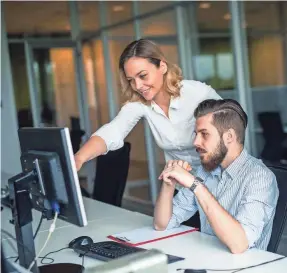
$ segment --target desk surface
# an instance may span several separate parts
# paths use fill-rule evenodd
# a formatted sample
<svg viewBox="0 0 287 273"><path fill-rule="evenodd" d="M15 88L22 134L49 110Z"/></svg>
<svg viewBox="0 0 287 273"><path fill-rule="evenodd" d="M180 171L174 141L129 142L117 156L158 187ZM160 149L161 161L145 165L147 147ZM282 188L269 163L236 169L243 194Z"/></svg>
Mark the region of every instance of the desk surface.
<svg viewBox="0 0 287 273"><path fill-rule="evenodd" d="M155 248L169 254L185 257L185 260L169 265L169 273L175 273L177 268L199 268L224 269L244 267L260 263L280 257L280 255L275 254L264 251L253 249L242 254L236 255L231 254L227 248L219 242L218 238L197 232L194 232L144 245L142 247L148 249ZM85 204L88 217L88 226L81 228L71 225L60 225L58 221L56 229L43 253L43 255L51 251L54 251L66 246L73 239L79 236L86 235L91 237L95 242L107 240L108 235L130 230L144 226L148 226L152 225L152 217L147 216L104 204L93 200L85 200ZM286 272L287 264L287 258L283 260L256 268L243 271L246 272L255 273L270 272ZM72 262L81 264L82 260L72 249L67 249L57 253L49 255L57 262ZM48 233L47 230L42 230L38 235L35 241L36 252L42 247ZM15 250L12 249L15 244L12 240L3 240L2 241L7 256L15 256ZM103 262L85 256L85 266L88 272L92 272L92 268Z"/></svg>
<svg viewBox="0 0 287 273"><path fill-rule="evenodd" d="M107 218L112 217L119 214L123 216L127 214L130 215L130 213L139 214L136 212L132 212L110 205L88 198L83 197L83 200L88 222L99 219L103 219ZM1 213L1 228L7 231L15 236L14 226L8 221L12 219L12 213L10 208L4 207ZM33 209L33 221L32 223L33 227L34 232L37 227L40 220L41 213ZM48 231L51 224L53 220L44 220L40 228L39 232ZM69 223L58 218L57 223L57 228L68 226L73 226ZM6 234L3 234L2 237L4 239L8 237Z"/></svg>

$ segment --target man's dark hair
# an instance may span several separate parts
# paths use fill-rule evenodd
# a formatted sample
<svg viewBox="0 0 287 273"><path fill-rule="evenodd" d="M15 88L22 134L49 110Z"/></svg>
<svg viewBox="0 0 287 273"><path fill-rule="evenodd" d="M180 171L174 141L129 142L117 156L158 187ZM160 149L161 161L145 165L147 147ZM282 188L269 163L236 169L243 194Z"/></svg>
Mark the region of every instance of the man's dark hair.
<svg viewBox="0 0 287 273"><path fill-rule="evenodd" d="M212 124L216 127L220 135L222 136L224 132L231 128L234 129L239 143L244 144L245 136L245 130L247 126L248 120L247 115L241 106L238 102L232 99L227 99L219 100L209 99L201 102L195 110L194 113L195 118L197 119L208 114L212 114L213 118Z"/></svg>

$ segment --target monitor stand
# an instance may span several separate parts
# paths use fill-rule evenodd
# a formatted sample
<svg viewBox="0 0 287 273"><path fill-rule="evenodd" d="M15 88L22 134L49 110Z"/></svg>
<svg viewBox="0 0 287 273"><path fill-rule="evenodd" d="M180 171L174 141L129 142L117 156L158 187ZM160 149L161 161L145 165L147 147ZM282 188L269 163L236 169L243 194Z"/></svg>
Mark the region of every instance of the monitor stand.
<svg viewBox="0 0 287 273"><path fill-rule="evenodd" d="M34 171L27 173L21 173L9 179L9 194L10 196L12 213L14 221L18 252L20 265L27 269L36 256L33 234L32 221L33 221L32 214L33 204L30 199L31 189L31 185L37 178ZM38 267L36 261L33 267L32 266L31 272L36 273L84 273L84 267L79 264L65 263L51 264ZM52 212L47 210L52 209L43 204L43 213L45 218L49 219L52 217L46 215L52 215Z"/></svg>

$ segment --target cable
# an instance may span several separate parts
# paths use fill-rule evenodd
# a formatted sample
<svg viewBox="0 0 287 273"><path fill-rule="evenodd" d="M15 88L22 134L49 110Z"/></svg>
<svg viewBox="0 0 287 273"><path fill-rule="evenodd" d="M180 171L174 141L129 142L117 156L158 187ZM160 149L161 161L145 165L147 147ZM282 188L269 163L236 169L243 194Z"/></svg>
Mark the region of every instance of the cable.
<svg viewBox="0 0 287 273"><path fill-rule="evenodd" d="M248 269L259 266L271 263L276 261L281 260L287 257L281 257L270 261L264 262L263 263L251 266L240 269L237 270L232 272L233 273L245 270L246 269Z"/></svg>
<svg viewBox="0 0 287 273"><path fill-rule="evenodd" d="M50 264L54 262L54 259L50 257L46 257L49 255L53 253L56 253L61 251L65 249L69 249L69 247L65 247L58 250L54 251L52 251L50 252L43 256L44 257L38 257L41 258L41 264ZM50 263L46 263L42 262L46 259L49 259L53 261Z"/></svg>
<svg viewBox="0 0 287 273"><path fill-rule="evenodd" d="M249 269L255 267L267 264L272 263L276 261L281 260L287 257L284 257L286 256L282 257L272 260L258 264L246 267L241 268L227 269L193 269L196 270L215 271L232 271L232 273L233 273L245 270L245 269ZM185 269L180 268L178 269L176 270L178 271L183 270L187 270Z"/></svg>
<svg viewBox="0 0 287 273"><path fill-rule="evenodd" d="M55 229L55 225L58 215L58 210L57 212L56 210L55 215L53 222L50 227L49 232L49 233L45 242L43 246L39 252L36 256L35 258L31 263L28 268L28 271L30 271L35 263L46 246L52 234Z"/></svg>
<svg viewBox="0 0 287 273"><path fill-rule="evenodd" d="M31 253L29 254L34 254L31 251L31 250L18 240L11 234L5 230L3 229L0 230L7 235L22 246L27 250ZM41 258L43 259L41 260L46 259L50 259L52 264L54 261L54 259L47 257L45 257L46 255L43 257L38 257ZM18 258L18 256L13 256L4 258L5 259L11 259ZM14 245L11 245L12 248L14 248ZM10 243L10 240L8 240L6 241ZM35 234L36 236L36 233Z"/></svg>
<svg viewBox="0 0 287 273"><path fill-rule="evenodd" d="M37 235L42 224L44 218L44 214L42 214L39 222L34 235L33 238L34 239L35 239ZM19 255L14 262L16 263L19 259Z"/></svg>
<svg viewBox="0 0 287 273"><path fill-rule="evenodd" d="M53 251L52 251L48 253L44 256L42 257L38 257L41 258L41 264L51 264L55 261L53 258L49 257L46 257L49 255L53 253L56 253L65 249L67 249L70 247L64 247L57 250ZM44 263L44 259L45 260L48 259L52 261L49 263Z"/></svg>
<svg viewBox="0 0 287 273"><path fill-rule="evenodd" d="M42 224L42 222L44 218L44 213L43 215L42 213L41 218L36 229L36 231L33 237L33 239L35 239L37 235Z"/></svg>
<svg viewBox="0 0 287 273"><path fill-rule="evenodd" d="M82 269L81 273L85 272L84 271L84 258L86 254L90 251L90 249L88 250L83 254L82 255Z"/></svg>

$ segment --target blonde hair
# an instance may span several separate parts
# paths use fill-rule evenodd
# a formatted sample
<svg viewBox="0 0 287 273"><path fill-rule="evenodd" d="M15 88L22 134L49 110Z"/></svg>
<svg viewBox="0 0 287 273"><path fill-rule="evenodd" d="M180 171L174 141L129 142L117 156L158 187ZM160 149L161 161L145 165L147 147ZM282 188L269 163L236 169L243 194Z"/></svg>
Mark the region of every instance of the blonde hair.
<svg viewBox="0 0 287 273"><path fill-rule="evenodd" d="M132 89L130 84L126 78L124 69L124 65L130 58L135 57L145 58L146 59L157 67L159 67L161 61L165 62L167 66L167 71L164 75L164 88L169 95L176 97L180 96L180 90L181 86L182 74L181 70L178 66L174 64L169 62L165 57L162 52L157 45L153 42L149 40L145 39L141 39L132 42L125 48L120 57L119 64L119 73L121 86L123 94L128 102L134 102L139 101L145 104L149 103L142 97L142 96Z"/></svg>

